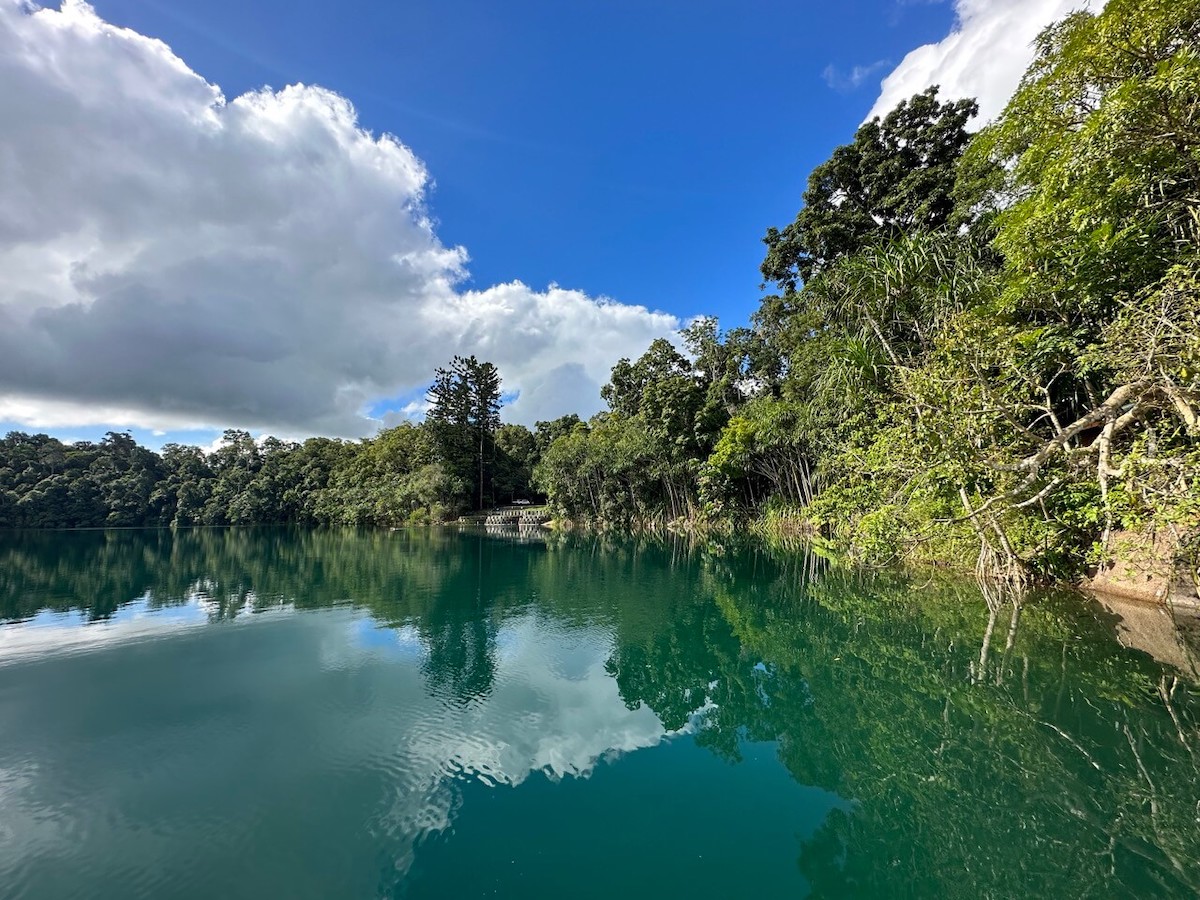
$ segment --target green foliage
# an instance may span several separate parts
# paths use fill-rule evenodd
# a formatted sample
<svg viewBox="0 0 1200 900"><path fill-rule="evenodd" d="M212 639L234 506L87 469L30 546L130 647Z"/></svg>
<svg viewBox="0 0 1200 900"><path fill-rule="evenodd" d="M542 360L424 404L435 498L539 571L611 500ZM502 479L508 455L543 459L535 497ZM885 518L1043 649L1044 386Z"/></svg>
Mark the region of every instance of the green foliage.
<svg viewBox="0 0 1200 900"><path fill-rule="evenodd" d="M659 340L637 362L619 361L603 394L613 412L549 445L537 477L553 503L572 518L663 521L679 515L814 531L864 563L880 564L913 558L941 561L1021 579L1073 577L1105 555L1114 532L1167 529L1186 538L1200 529L1200 106L1200 0L1112 0L1101 14L1074 13L1040 36L1037 56L1004 114L972 139L966 129L973 102L940 103L933 88L864 126L813 173L796 222L768 233L763 273L782 293L765 297L750 327L720 335L714 320L699 319L681 334L691 359Z"/></svg>
<svg viewBox="0 0 1200 900"><path fill-rule="evenodd" d="M126 526L160 521L171 513L163 498L155 494L156 485L165 473L162 459L137 445L128 434L111 432L98 444L88 442L66 445L46 435L28 435L12 431L0 444L0 527Z"/></svg>
<svg viewBox="0 0 1200 900"><path fill-rule="evenodd" d="M463 506L475 500L480 509L484 506L485 498L494 494L495 433L500 424L500 376L494 364L478 361L474 355L468 357L454 356L449 368L438 368L427 398L430 404L426 419L439 455L451 477L467 488L457 499Z"/></svg>
<svg viewBox="0 0 1200 900"><path fill-rule="evenodd" d="M583 424L579 416L575 414L569 414L550 421L540 421L536 423L534 435L536 452L539 457L544 454L551 444L560 437L566 436L572 433L575 429Z"/></svg>
<svg viewBox="0 0 1200 900"><path fill-rule="evenodd" d="M744 329L722 336L715 320L700 320L685 332L684 339L695 358L689 359L666 340L657 339L635 363L622 358L613 369L611 381L601 391L611 410L594 418L588 425L569 423L549 445L534 472L534 483L550 497L552 505L567 519L609 523L664 524L682 519L695 519L700 513L703 460L708 456L742 395L752 342Z"/></svg>
<svg viewBox="0 0 1200 900"><path fill-rule="evenodd" d="M893 239L912 232L938 230L951 223L956 209L954 194L957 162L970 138L965 126L978 109L973 100L959 100L943 104L937 100L937 86L902 103L882 119L876 118L858 128L853 143L836 148L830 159L812 171L801 209L794 222L781 230L770 228L764 240L769 250L761 268L764 278L789 293L842 257L853 255L873 243Z"/></svg>
<svg viewBox="0 0 1200 900"><path fill-rule="evenodd" d="M496 454L494 481L494 491L498 502L506 503L521 499L530 499L526 496L530 491L533 468L540 456L537 439L534 433L524 426L515 424L504 424L497 429L494 438Z"/></svg>
<svg viewBox="0 0 1200 900"><path fill-rule="evenodd" d="M218 447L208 454L196 447L167 443L159 454L139 446L129 434L110 433L98 444L84 442L68 445L46 435L8 434L0 443L0 527L53 528L88 527L303 524L398 526L450 519L468 505L482 483L505 501L530 496L532 470L542 453L536 436L520 425L498 426L499 378L493 365L472 359L456 359L450 370L440 370L432 392L442 402L426 424L405 423L357 443L317 437L296 444L269 437L258 441L244 430L226 430Z"/></svg>
<svg viewBox="0 0 1200 900"><path fill-rule="evenodd" d="M534 483L548 495L557 511L570 520L615 523L663 521L686 513L686 492L682 500L675 492L686 491L686 469L680 473L662 454L663 450L640 420L615 413L598 415L589 425L577 427L572 433L553 442L534 470Z"/></svg>
<svg viewBox="0 0 1200 900"><path fill-rule="evenodd" d="M1039 39L1036 57L1002 118L980 135L970 153L986 158L1012 172L1002 190L1012 200L997 214L997 247L1009 261L1011 302L1046 320L1082 326L1090 336L1111 316L1114 298L1160 280L1181 251L1194 253L1198 202L1195 188L1200 174L1200 107L1196 102L1200 73L1200 4L1193 0L1112 0L1100 15L1077 13L1046 30Z"/></svg>
<svg viewBox="0 0 1200 900"><path fill-rule="evenodd" d="M460 356L435 374L426 423L389 430L363 443L258 441L233 430L214 454L173 446L151 455L120 435L68 447L46 436L10 435L0 446L0 525L300 522L397 525L542 492L561 517L604 524L747 523L811 531L862 562L933 559L1019 579L1073 577L1108 554L1114 532L1169 530L1191 547L1200 528L1200 40L1200 0L1110 0L1101 14L1074 13L1041 34L1033 62L1004 113L972 138L967 129L974 101L941 102L934 87L864 125L811 174L801 211L786 229L769 231L762 272L781 292L764 298L749 327L722 332L716 319L698 318L673 342L656 339L638 360L620 359L601 393L610 408L587 423L571 415L528 428L499 424L500 378L492 364Z"/></svg>

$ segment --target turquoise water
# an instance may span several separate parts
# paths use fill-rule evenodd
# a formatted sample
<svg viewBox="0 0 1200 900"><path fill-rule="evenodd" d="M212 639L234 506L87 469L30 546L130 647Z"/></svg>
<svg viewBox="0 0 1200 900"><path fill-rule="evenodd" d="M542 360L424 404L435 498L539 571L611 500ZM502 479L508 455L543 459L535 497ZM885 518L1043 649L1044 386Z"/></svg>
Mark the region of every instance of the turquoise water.
<svg viewBox="0 0 1200 900"><path fill-rule="evenodd" d="M1200 780L1196 699L1185 640L1149 656L1117 614L1074 595L985 596L973 582L836 572L811 555L752 547L426 531L195 530L0 534L0 874L0 897L653 897L1194 897L1200 885Z"/></svg>

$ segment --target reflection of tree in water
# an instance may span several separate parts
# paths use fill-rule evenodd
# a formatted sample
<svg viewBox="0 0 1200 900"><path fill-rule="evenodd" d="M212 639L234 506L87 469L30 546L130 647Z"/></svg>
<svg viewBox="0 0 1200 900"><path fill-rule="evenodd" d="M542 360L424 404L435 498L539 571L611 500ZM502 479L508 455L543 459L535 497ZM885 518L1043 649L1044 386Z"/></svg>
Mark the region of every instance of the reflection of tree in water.
<svg viewBox="0 0 1200 900"><path fill-rule="evenodd" d="M533 614L559 627L601 627L615 636L607 667L628 706L647 705L671 730L698 723L697 741L732 762L744 740L776 740L780 760L800 783L824 787L851 801L799 849L799 862L818 896L1192 896L1200 886L1200 857L1197 704L1193 684L1114 641L1111 616L1068 595L988 596L971 582L946 577L926 581L832 570L801 554L670 541L554 537L542 545L438 532L219 530L10 535L0 553L0 617L25 618L41 607L85 609L90 618L104 618L129 599L148 595L151 605L171 605L202 594L211 616L226 619L287 602L303 608L354 602L383 624L413 627L427 650L424 673L431 693L456 704L488 696L497 674L496 638L508 618Z"/></svg>
<svg viewBox="0 0 1200 900"><path fill-rule="evenodd" d="M393 532L328 529L259 528L77 532L73 533L13 532L0 552L0 621L27 618L41 609L81 609L90 621L108 618L126 603L145 596L152 608L201 601L215 621L285 605L311 609L349 603L364 607L382 624L415 626L428 653L424 668L432 693L462 702L488 694L495 676L495 625L490 614L496 593L526 577L528 554L496 553L496 548L478 541L467 553L458 535L429 529Z"/></svg>
<svg viewBox="0 0 1200 900"><path fill-rule="evenodd" d="M27 618L42 609L82 611L89 620L105 619L136 598L147 597L152 609L202 601L214 619L225 619L286 604L309 609L354 602L367 606L383 622L399 622L420 611L420 605L462 563L451 535L429 530L399 532L280 528L202 529L58 532L11 532L0 548L0 620Z"/></svg>
<svg viewBox="0 0 1200 900"><path fill-rule="evenodd" d="M492 618L492 591L500 587L505 580L504 565L493 565L493 547L478 537L460 548L457 554L462 563L446 581L426 612L414 622L428 653L422 669L431 693L457 704L465 704L484 699L491 692L496 674L496 628Z"/></svg>
<svg viewBox="0 0 1200 900"><path fill-rule="evenodd" d="M1196 819L1200 780L1195 755L1198 734L1193 689L1144 657L1124 650L1112 638L1111 621L1073 596L986 596L972 583L947 578L924 583L833 571L817 576L796 557L731 552L707 559L705 588L691 600L679 599L657 633L646 632L617 648L611 665L628 704L646 703L667 721L687 714L700 689L718 705L705 719L704 742L731 758L740 739L777 739L781 760L800 783L822 786L854 801L851 808L835 811L802 849L800 864L818 896L1193 896L1200 883L1200 839Z"/></svg>
<svg viewBox="0 0 1200 900"><path fill-rule="evenodd" d="M487 622L473 618L430 623L422 632L429 655L422 668L431 691L437 695L461 704L483 699L490 693L496 675L495 646L495 635Z"/></svg>

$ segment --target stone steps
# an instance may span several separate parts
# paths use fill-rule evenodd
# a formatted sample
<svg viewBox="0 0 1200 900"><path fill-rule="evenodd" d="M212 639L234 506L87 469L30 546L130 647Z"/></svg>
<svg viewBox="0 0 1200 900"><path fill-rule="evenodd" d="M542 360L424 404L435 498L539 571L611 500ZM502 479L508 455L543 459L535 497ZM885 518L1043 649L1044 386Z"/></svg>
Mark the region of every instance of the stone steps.
<svg viewBox="0 0 1200 900"><path fill-rule="evenodd" d="M535 507L531 508L510 508L495 510L484 513L462 516L457 520L460 524L483 525L495 526L500 525L527 525L532 526L541 525L551 520L551 516L547 507Z"/></svg>

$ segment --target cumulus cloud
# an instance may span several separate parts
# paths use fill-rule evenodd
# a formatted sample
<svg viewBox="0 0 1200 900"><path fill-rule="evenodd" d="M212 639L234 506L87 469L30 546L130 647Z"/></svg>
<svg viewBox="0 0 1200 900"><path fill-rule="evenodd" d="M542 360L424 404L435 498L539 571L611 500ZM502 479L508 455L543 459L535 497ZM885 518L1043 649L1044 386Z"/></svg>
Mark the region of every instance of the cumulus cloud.
<svg viewBox="0 0 1200 900"><path fill-rule="evenodd" d="M934 84L940 84L942 99L977 98L980 107L979 120L987 122L1002 111L1032 59L1032 43L1042 29L1073 11L1084 9L1099 11L1105 0L955 0L956 21L950 34L942 40L913 50L883 81L880 94L867 118L885 115L901 101Z"/></svg>
<svg viewBox="0 0 1200 900"><path fill-rule="evenodd" d="M104 424L165 428L237 426L286 433L364 434L378 425L364 411L381 399L413 393L454 353L476 354L497 364L523 421L598 408L598 389L613 362L679 326L674 317L552 286L542 292L518 282L464 292L467 251L440 243L425 204L431 179L423 163L395 137L364 132L348 99L318 87L299 85L227 98L161 42L105 22L81 0L65 0L61 9L36 8L18 0L0 0L0 117L7 124L0 148L0 418L41 427ZM577 365L579 397L537 389L564 365Z"/></svg>

